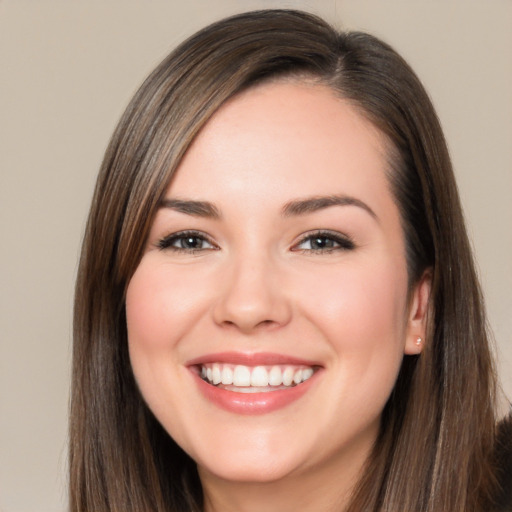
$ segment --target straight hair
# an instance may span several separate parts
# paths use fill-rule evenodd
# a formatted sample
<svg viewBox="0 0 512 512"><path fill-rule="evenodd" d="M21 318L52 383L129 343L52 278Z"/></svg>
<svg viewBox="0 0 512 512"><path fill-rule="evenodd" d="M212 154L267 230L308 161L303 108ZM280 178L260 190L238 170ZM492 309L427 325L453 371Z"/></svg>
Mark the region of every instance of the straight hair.
<svg viewBox="0 0 512 512"><path fill-rule="evenodd" d="M206 27L179 46L148 77L127 107L108 146L97 182L83 242L76 287L70 429L70 508L72 512L189 512L202 510L203 498L195 463L181 450L153 416L137 388L128 357L125 305L125 290L139 262L155 212L181 160L199 131L225 102L242 91L268 80L294 80L322 84L350 103L383 133L387 141L388 181L400 212L405 241L410 290L425 271L431 272L432 282L425 346L421 356L405 356L398 379L382 415L380 433L354 491L348 511L482 512L492 510L495 476L493 453L495 426L495 375L482 299L449 155L440 124L426 92L409 65L389 46L371 35L358 32L339 32L315 15L293 10L262 10L236 15Z"/></svg>

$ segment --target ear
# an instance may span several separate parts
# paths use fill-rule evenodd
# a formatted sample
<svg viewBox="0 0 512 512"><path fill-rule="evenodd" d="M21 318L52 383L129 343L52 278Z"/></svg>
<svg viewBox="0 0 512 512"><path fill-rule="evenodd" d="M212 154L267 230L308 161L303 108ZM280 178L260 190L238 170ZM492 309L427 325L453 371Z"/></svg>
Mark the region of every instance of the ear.
<svg viewBox="0 0 512 512"><path fill-rule="evenodd" d="M420 279L416 284L412 293L407 326L404 353L408 355L417 355L421 353L423 349L425 341L429 300L431 290L432 278L432 271L430 268L425 271Z"/></svg>

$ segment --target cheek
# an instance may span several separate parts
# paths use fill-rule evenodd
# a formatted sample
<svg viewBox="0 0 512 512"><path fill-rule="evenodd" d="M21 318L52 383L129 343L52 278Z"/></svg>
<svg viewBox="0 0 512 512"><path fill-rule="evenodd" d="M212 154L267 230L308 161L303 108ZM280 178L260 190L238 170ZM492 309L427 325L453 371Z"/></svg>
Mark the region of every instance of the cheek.
<svg viewBox="0 0 512 512"><path fill-rule="evenodd" d="M405 321L407 282L405 272L396 272L392 265L361 265L349 265L338 271L327 270L321 274L303 274L309 277L303 283L304 289L301 295L304 299L304 310L310 311L312 316L317 316L319 322L334 333L338 332L355 334L344 341L350 345L359 346L361 342L371 344L372 339L355 335L357 333L370 332L380 333L380 337L385 339L387 334L396 334L397 330L403 332Z"/></svg>
<svg viewBox="0 0 512 512"><path fill-rule="evenodd" d="M189 378L183 365L182 340L185 335L193 330L202 309L204 310L205 298L201 287L193 286L190 272L177 272L151 254L146 254L140 264L127 287L126 302L126 313L130 362L138 387L148 406L166 429L181 438L186 435L172 411L187 410L187 393L176 391L187 389L186 383Z"/></svg>
<svg viewBox="0 0 512 512"><path fill-rule="evenodd" d="M190 279L190 271L177 272L166 267L165 263L153 262L149 254L147 260L143 259L133 276L127 289L126 306L127 325L130 350L140 349L149 350L165 350L173 348L181 338L185 334L192 328L200 311L207 307L204 287L192 286L195 281Z"/></svg>
<svg viewBox="0 0 512 512"><path fill-rule="evenodd" d="M173 320L166 315L167 307L165 301L164 284L144 263L144 258L133 276L127 288L126 301L126 315L130 361L137 383L145 399L153 409L157 389L166 383L159 382L158 372L154 370L160 358L161 361L168 353L172 353L172 341L169 337L169 325Z"/></svg>
<svg viewBox="0 0 512 512"><path fill-rule="evenodd" d="M155 279L151 272L146 271L142 264L134 274L128 286L126 300L126 312L129 348L131 354L140 354L149 351L166 349L169 344L168 329L168 323L173 321L165 314L168 310L165 300L165 296L162 283Z"/></svg>
<svg viewBox="0 0 512 512"><path fill-rule="evenodd" d="M323 276L318 275L315 283L305 283L310 293L303 293L303 310L308 312L311 322L323 331L323 336L328 340L335 359L341 366L340 377L347 385L340 387L353 393L356 386L361 392L361 396L382 393L381 400L385 400L393 385L403 357L405 340L407 275L402 269L397 272L392 260L375 265L352 265L341 271L327 273Z"/></svg>
<svg viewBox="0 0 512 512"><path fill-rule="evenodd" d="M139 388L150 409L166 424L172 424L171 419L167 418L168 410L179 409L183 398L173 391L187 378L183 370L182 338L193 329L204 300L200 293L201 288L192 286L186 272L170 272L169 266L149 253L142 259L127 288L126 303L126 312L129 355L133 372Z"/></svg>

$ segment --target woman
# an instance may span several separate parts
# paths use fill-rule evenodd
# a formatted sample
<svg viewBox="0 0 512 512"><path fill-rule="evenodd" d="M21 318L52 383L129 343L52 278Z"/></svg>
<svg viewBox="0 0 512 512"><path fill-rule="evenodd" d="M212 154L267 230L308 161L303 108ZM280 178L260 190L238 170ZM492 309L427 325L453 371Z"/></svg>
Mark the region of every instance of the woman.
<svg viewBox="0 0 512 512"><path fill-rule="evenodd" d="M77 283L70 451L71 510L168 511L268 510L481 511L507 509L503 485L507 436L496 436L495 376L487 337L483 307L447 149L433 107L414 73L390 47L366 34L337 32L315 16L295 11L270 10L243 14L207 27L178 47L148 78L129 105L110 143L99 177L87 227Z"/></svg>

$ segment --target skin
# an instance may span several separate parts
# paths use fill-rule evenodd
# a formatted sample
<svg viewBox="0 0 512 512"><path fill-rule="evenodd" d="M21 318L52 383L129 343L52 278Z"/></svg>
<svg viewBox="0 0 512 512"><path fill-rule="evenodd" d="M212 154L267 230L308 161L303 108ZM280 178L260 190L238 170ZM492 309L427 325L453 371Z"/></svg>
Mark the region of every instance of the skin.
<svg viewBox="0 0 512 512"><path fill-rule="evenodd" d="M129 284L126 303L130 357L136 380L149 407L172 437L197 462L204 490L206 511L326 511L343 509L378 432L381 413L395 382L403 356L420 352L416 337L424 335L429 282L426 276L409 292L404 243L399 214L386 177L386 142L383 136L348 103L323 86L292 82L279 82L259 85L230 100L217 112L192 144L168 189L166 198L206 201L214 205L219 218L181 212L169 207L160 208L152 226L144 255ZM187 362L207 354L226 351L279 353L318 362L321 367L307 393L290 405L266 414L242 415L227 411L206 399L198 390ZM351 197L362 203L331 206L300 214L283 215L283 208L292 201L335 194ZM196 230L207 240L193 239L197 249L176 251L183 239L174 239L174 247L158 248L161 239L184 230ZM314 251L310 234L325 229L353 242L353 249L322 238L331 248Z"/></svg>

